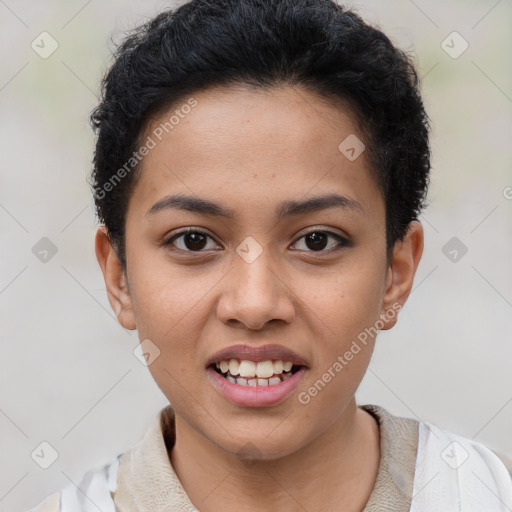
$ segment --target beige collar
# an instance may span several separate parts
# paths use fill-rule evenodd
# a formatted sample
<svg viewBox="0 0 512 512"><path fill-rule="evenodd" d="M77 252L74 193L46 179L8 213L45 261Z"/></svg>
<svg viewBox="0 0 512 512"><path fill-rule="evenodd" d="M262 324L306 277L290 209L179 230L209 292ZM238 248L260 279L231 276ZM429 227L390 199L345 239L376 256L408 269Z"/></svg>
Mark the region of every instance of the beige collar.
<svg viewBox="0 0 512 512"><path fill-rule="evenodd" d="M136 510L140 512L196 512L197 510L190 501L170 463L168 453L175 442L174 412L169 404L156 415L141 441L122 455L119 462L118 487L114 495L114 499L119 512L132 512ZM376 483L364 512L396 512L409 510L411 503L418 435L418 422L412 419L395 417L378 405L365 405L360 407L374 416L379 423L380 435L381 455Z"/></svg>

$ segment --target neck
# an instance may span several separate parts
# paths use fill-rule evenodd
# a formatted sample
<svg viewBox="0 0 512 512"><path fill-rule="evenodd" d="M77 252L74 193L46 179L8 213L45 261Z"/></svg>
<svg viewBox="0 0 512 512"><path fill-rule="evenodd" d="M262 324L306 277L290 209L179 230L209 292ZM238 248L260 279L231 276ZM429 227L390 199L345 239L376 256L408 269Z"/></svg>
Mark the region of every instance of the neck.
<svg viewBox="0 0 512 512"><path fill-rule="evenodd" d="M176 440L170 454L171 463L186 492L194 506L204 512L223 510L227 512L235 511L288 510L328 511L332 510L361 511L367 503L376 480L380 458L379 431L376 421L369 413L356 407L353 399L338 419L323 433L303 448L279 459L246 461L218 447L192 428L181 416L177 415L175 420Z"/></svg>

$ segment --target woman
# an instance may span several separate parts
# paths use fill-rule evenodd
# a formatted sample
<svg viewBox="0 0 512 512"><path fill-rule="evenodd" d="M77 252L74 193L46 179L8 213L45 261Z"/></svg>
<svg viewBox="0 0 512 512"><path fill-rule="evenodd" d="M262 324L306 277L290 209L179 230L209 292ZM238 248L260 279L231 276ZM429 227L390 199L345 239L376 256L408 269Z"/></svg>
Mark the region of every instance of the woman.
<svg viewBox="0 0 512 512"><path fill-rule="evenodd" d="M430 165L428 123L412 62L381 32L332 0L193 0L150 21L124 40L104 81L102 101L91 117L98 133L92 180L100 226L96 238L96 252L112 307L123 327L139 331L141 356L170 404L160 412L140 443L104 467L89 471L79 483L51 496L35 510L78 511L96 507L104 511L222 510L399 511L505 510L512 507L512 482L504 463L486 447L421 421L395 417L377 405L357 405L354 395L368 367L378 331L392 329L410 293L423 248L423 229L418 220L427 193Z"/></svg>

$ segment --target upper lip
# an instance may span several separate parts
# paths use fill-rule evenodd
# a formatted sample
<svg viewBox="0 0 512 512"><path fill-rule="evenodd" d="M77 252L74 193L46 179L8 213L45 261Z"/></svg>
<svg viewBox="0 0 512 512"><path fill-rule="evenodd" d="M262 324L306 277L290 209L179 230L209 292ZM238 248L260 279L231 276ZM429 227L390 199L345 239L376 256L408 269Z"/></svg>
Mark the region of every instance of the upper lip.
<svg viewBox="0 0 512 512"><path fill-rule="evenodd" d="M281 345L273 344L268 344L260 346L237 344L222 349L212 355L207 362L207 367L220 361L233 359L248 360L255 362L269 360L279 360L288 361L300 366L307 366L306 360L290 349Z"/></svg>

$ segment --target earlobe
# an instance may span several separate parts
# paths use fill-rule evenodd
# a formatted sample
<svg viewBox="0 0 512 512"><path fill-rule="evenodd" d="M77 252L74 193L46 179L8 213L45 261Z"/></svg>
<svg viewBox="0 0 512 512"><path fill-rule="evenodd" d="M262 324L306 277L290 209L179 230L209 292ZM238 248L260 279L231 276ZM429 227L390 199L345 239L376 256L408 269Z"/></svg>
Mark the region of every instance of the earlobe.
<svg viewBox="0 0 512 512"><path fill-rule="evenodd" d="M411 291L415 274L423 252L424 238L423 227L417 220L410 223L407 233L402 241L397 241L394 248L386 279L386 289L383 302L383 310L381 314L381 319L384 324L383 330L391 329L397 323L398 312L404 305Z"/></svg>
<svg viewBox="0 0 512 512"><path fill-rule="evenodd" d="M109 238L107 229L104 225L99 227L96 233L95 242L95 251L98 262L102 271L110 304L122 326L130 330L136 329L136 325L133 310L132 301L124 269Z"/></svg>

